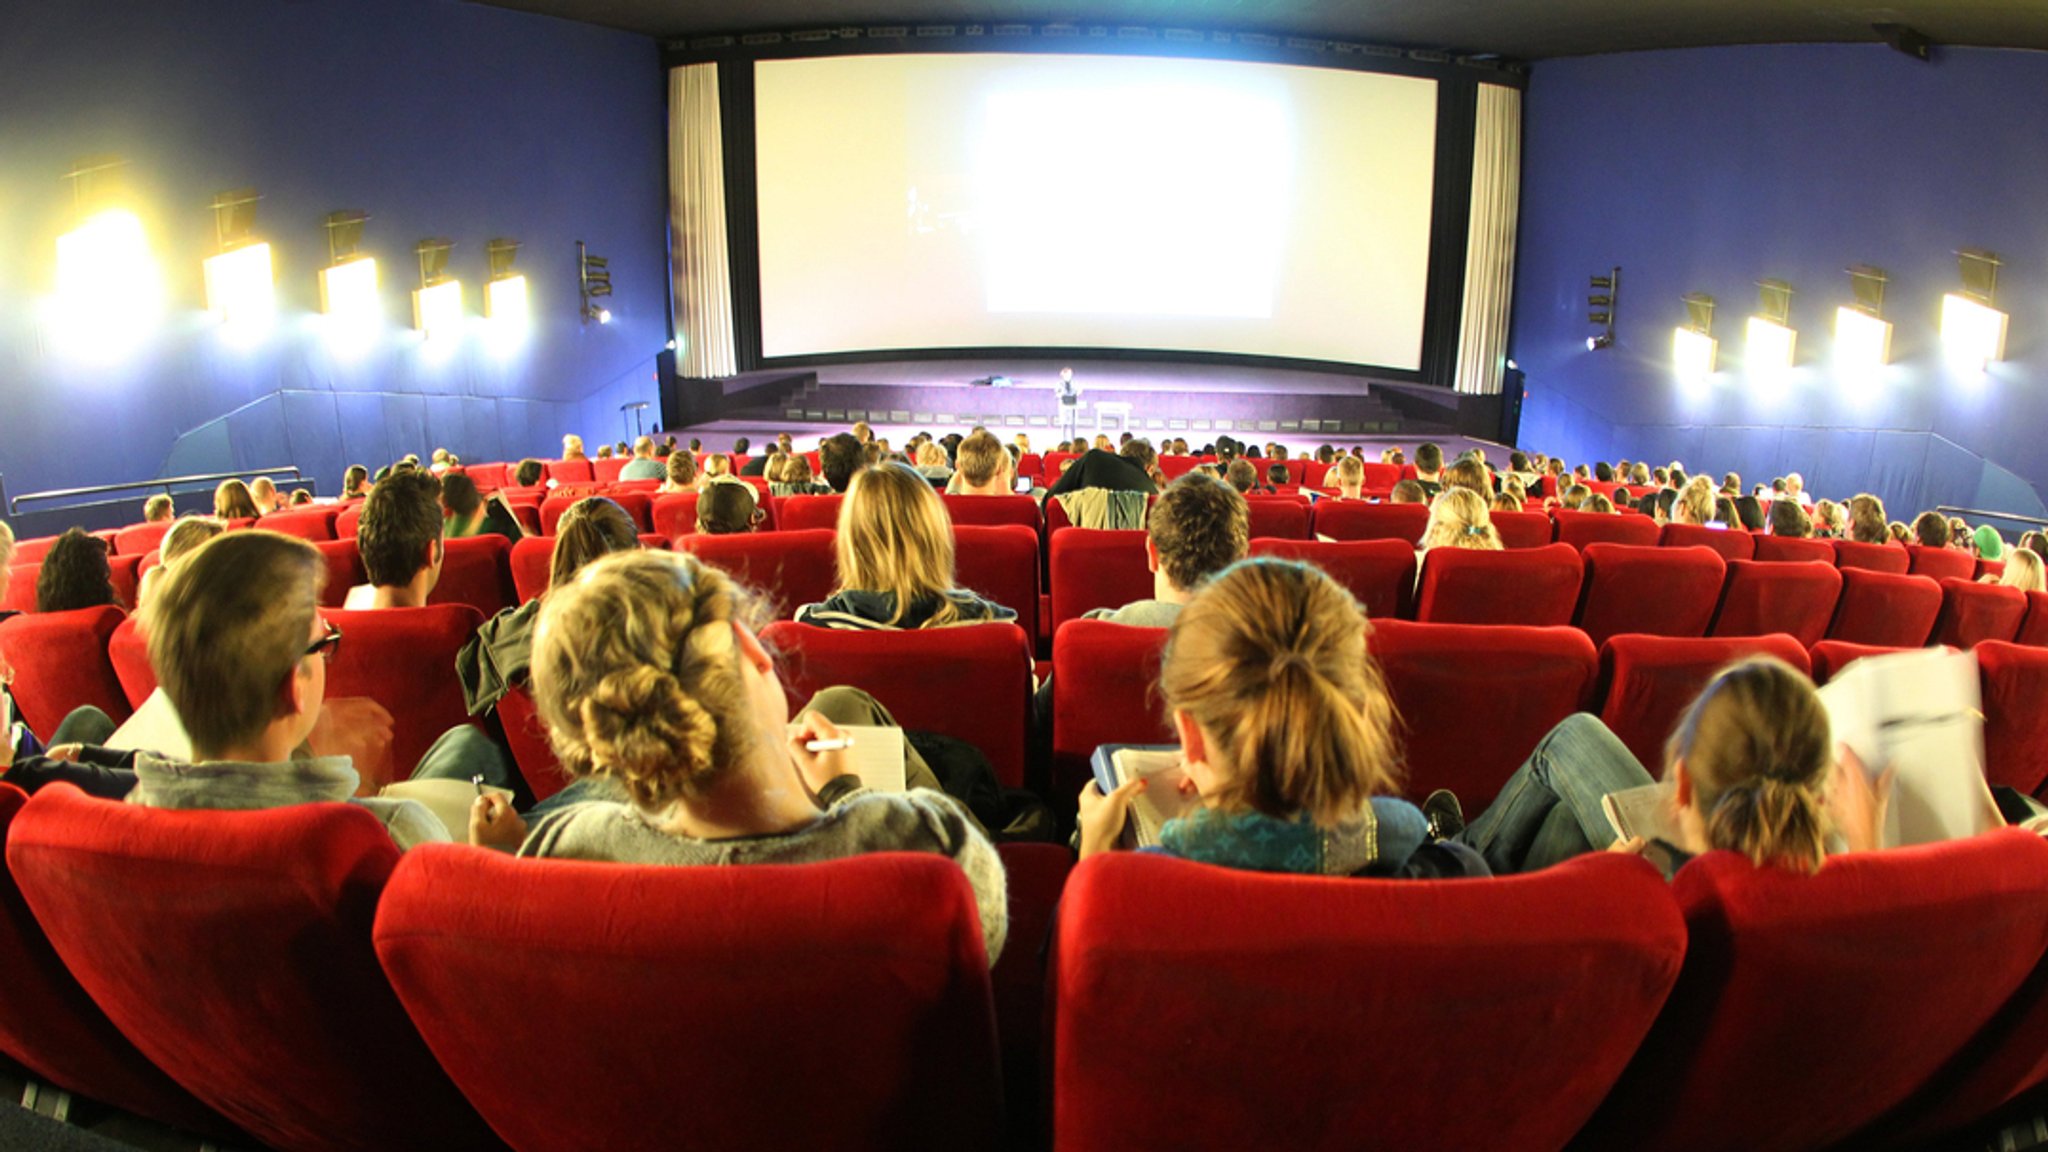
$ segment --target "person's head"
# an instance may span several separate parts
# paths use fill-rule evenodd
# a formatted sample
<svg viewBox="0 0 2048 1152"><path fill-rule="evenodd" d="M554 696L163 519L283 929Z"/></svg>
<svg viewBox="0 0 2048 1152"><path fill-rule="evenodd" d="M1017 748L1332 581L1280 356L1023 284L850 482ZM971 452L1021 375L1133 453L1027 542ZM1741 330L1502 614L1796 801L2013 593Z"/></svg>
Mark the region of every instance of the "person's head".
<svg viewBox="0 0 2048 1152"><path fill-rule="evenodd" d="M438 574L442 558L443 521L438 480L429 473L417 470L398 472L374 488L365 503L357 529L358 550L370 584L380 587L409 586L425 574L429 591Z"/></svg>
<svg viewBox="0 0 2048 1152"><path fill-rule="evenodd" d="M890 623L902 619L914 603L939 597L939 608L925 626L942 626L958 619L958 607L944 595L955 586L954 544L950 519L943 503L926 479L902 464L881 464L856 474L839 511L836 546L839 589L889 593L895 597L895 614Z"/></svg>
<svg viewBox="0 0 2048 1152"><path fill-rule="evenodd" d="M712 535L745 533L753 531L766 515L759 507L754 488L745 482L730 479L707 485L697 503L698 532Z"/></svg>
<svg viewBox="0 0 2048 1152"><path fill-rule="evenodd" d="M446 474L441 478L439 489L441 503L447 514L453 516L459 521L466 522L476 515L483 505L483 497L473 481L467 474L457 471Z"/></svg>
<svg viewBox="0 0 2048 1152"><path fill-rule="evenodd" d="M312 494L307 489L295 489L291 494L288 501L289 506L297 507L313 504Z"/></svg>
<svg viewBox="0 0 2048 1152"><path fill-rule="evenodd" d="M1442 472L1442 483L1447 488L1454 487L1467 489L1483 498L1490 497L1492 488L1484 465L1475 458L1463 457Z"/></svg>
<svg viewBox="0 0 2048 1152"><path fill-rule="evenodd" d="M917 446L915 460L919 467L944 468L948 466L948 460L944 449L935 442L927 441Z"/></svg>
<svg viewBox="0 0 2048 1152"><path fill-rule="evenodd" d="M632 456L637 459L652 459L655 447L654 442L651 436L641 435L632 444Z"/></svg>
<svg viewBox="0 0 2048 1152"><path fill-rule="evenodd" d="M112 586L107 542L74 526L58 537L44 558L36 581L36 605L38 613L53 613L116 604L117 597Z"/></svg>
<svg viewBox="0 0 2048 1152"><path fill-rule="evenodd" d="M1247 493L1259 484L1256 468L1248 459L1238 458L1230 461L1225 473L1226 483L1240 494Z"/></svg>
<svg viewBox="0 0 2048 1152"><path fill-rule="evenodd" d="M1224 810L1250 810L1286 820L1303 815L1325 828L1363 815L1372 796L1393 791L1399 782L1393 707L1377 665L1367 650L1365 613L1344 588L1314 566L1272 558L1255 558L1234 564L1205 585L1171 625L1159 683L1188 760L1188 774L1208 802Z"/></svg>
<svg viewBox="0 0 2048 1152"><path fill-rule="evenodd" d="M1902 544L1912 543L1913 538L1911 530L1904 522L1894 521L1887 526L1892 541Z"/></svg>
<svg viewBox="0 0 2048 1152"><path fill-rule="evenodd" d="M1984 560L1997 561L2005 557L2006 549L2002 536L1991 525L1979 525L1972 535L1976 554Z"/></svg>
<svg viewBox="0 0 2048 1152"><path fill-rule="evenodd" d="M599 445L597 452L597 458L601 460L614 459L614 447L610 444Z"/></svg>
<svg viewBox="0 0 2048 1152"><path fill-rule="evenodd" d="M1193 593L1204 581L1245 556L1249 541L1248 507L1242 495L1226 483L1201 473L1188 473L1164 488L1148 514L1148 557L1155 572L1164 577L1172 592Z"/></svg>
<svg viewBox="0 0 2048 1152"><path fill-rule="evenodd" d="M1613 500L1605 494L1599 493L1591 493L1584 500L1580 509L1589 513L1602 514L1615 514L1617 510Z"/></svg>
<svg viewBox="0 0 2048 1152"><path fill-rule="evenodd" d="M2048 581L2044 581L2044 563L2040 555L2031 549L2015 548L2005 558L2003 572L1998 582L2004 586L2020 588L2024 591L2039 592L2048 591Z"/></svg>
<svg viewBox="0 0 2048 1152"><path fill-rule="evenodd" d="M1420 481L1413 479L1405 479L1396 483L1389 493L1388 502L1394 504L1424 504L1427 500L1427 494Z"/></svg>
<svg viewBox="0 0 2048 1152"><path fill-rule="evenodd" d="M584 441L580 436L573 434L566 434L562 439L562 460L579 460L585 458Z"/></svg>
<svg viewBox="0 0 2048 1152"><path fill-rule="evenodd" d="M1282 486L1290 483L1290 476L1288 468L1285 464L1276 462L1267 467L1265 475L1265 482L1272 486Z"/></svg>
<svg viewBox="0 0 2048 1152"><path fill-rule="evenodd" d="M783 465L783 483L805 487L815 482L808 458L800 454L790 454Z"/></svg>
<svg viewBox="0 0 2048 1152"><path fill-rule="evenodd" d="M1770 513L1770 534L1774 536L1797 538L1811 537L1814 528L1807 513L1795 500L1781 498L1772 501Z"/></svg>
<svg viewBox="0 0 2048 1152"><path fill-rule="evenodd" d="M2019 548L2032 551L2038 556L2048 559L2048 534L2038 530L2029 530L2021 535L2018 544Z"/></svg>
<svg viewBox="0 0 2048 1152"><path fill-rule="evenodd" d="M702 442L700 438L696 437L691 437L687 443L687 450L694 455L702 451ZM666 439L670 447L674 446L674 437L671 436Z"/></svg>
<svg viewBox="0 0 2048 1152"><path fill-rule="evenodd" d="M145 501L143 513L145 523L162 523L174 519L175 512L171 496L160 493L151 496Z"/></svg>
<svg viewBox="0 0 2048 1152"><path fill-rule="evenodd" d="M1911 528L1917 543L1928 547L1943 548L1949 545L1951 537L1951 530L1948 520L1937 512L1927 511L1918 515L1912 523Z"/></svg>
<svg viewBox="0 0 2048 1152"><path fill-rule="evenodd" d="M275 730L284 749L301 744L316 722L325 691L325 628L317 613L319 593L328 573L324 560L312 544L271 531L226 532L198 547L172 567L143 610L142 622L153 672L189 735L198 760L222 759L232 750L245 749Z"/></svg>
<svg viewBox="0 0 2048 1152"><path fill-rule="evenodd" d="M1884 544L1890 542L1890 537L1885 508L1880 498L1868 493L1861 493L1851 498L1846 506L1849 538L1857 542L1873 544Z"/></svg>
<svg viewBox="0 0 2048 1152"><path fill-rule="evenodd" d="M159 561L161 566L173 565L205 543L224 532L224 527L218 520L201 516L188 516L177 520L165 534L159 548Z"/></svg>
<svg viewBox="0 0 2048 1152"><path fill-rule="evenodd" d="M514 470L515 487L534 487L542 484L545 473L545 466L540 460L528 458L521 461Z"/></svg>
<svg viewBox="0 0 2048 1152"><path fill-rule="evenodd" d="M1804 491L1804 485L1803 476L1797 472L1789 472L1784 476L1785 490L1787 494L1796 498Z"/></svg>
<svg viewBox="0 0 2048 1152"><path fill-rule="evenodd" d="M1153 445L1145 438L1131 438L1122 444L1118 453L1149 475L1157 471L1157 454Z"/></svg>
<svg viewBox="0 0 2048 1152"><path fill-rule="evenodd" d="M998 489L1009 490L1013 461L993 434L984 431L972 434L958 444L955 461L962 484L976 492Z"/></svg>
<svg viewBox="0 0 2048 1152"><path fill-rule="evenodd" d="M1513 491L1504 491L1493 496L1489 509L1494 512L1506 511L1511 512L1521 512L1524 507L1524 501L1522 496Z"/></svg>
<svg viewBox="0 0 2048 1152"><path fill-rule="evenodd" d="M1629 481L1632 486L1648 486L1651 482L1651 473L1648 464L1642 461L1637 461L1629 469Z"/></svg>
<svg viewBox="0 0 2048 1152"><path fill-rule="evenodd" d="M1715 520L1715 494L1710 481L1703 476L1690 480L1679 492L1673 503L1672 518L1675 523L1703 526Z"/></svg>
<svg viewBox="0 0 2048 1152"><path fill-rule="evenodd" d="M249 486L239 479L230 479L220 483L216 489L214 501L214 516L223 519L253 519L259 515L259 511L253 499Z"/></svg>
<svg viewBox="0 0 2048 1152"><path fill-rule="evenodd" d="M1739 473L1731 471L1725 473L1722 479L1720 491L1724 494L1731 495L1739 494L1742 490L1742 483Z"/></svg>
<svg viewBox="0 0 2048 1152"><path fill-rule="evenodd" d="M1593 478L1599 482L1610 483L1614 481L1614 468L1608 463L1603 461L1595 464L1593 471Z"/></svg>
<svg viewBox="0 0 2048 1152"><path fill-rule="evenodd" d="M363 496L369 481L369 473L366 467L359 465L349 465L344 474L342 495L345 499Z"/></svg>
<svg viewBox="0 0 2048 1152"><path fill-rule="evenodd" d="M1335 486L1343 497L1355 499L1359 497L1362 489L1364 470L1363 462L1356 457L1346 456L1337 462L1332 471Z"/></svg>
<svg viewBox="0 0 2048 1152"><path fill-rule="evenodd" d="M742 436L735 439L732 451L733 455L746 455L750 452L751 446L751 442L748 437Z"/></svg>
<svg viewBox="0 0 2048 1152"><path fill-rule="evenodd" d="M550 590L565 586L584 566L601 557L616 552L637 550L641 546L636 522L618 503L603 497L587 497L571 505L559 520L550 562Z"/></svg>
<svg viewBox="0 0 2048 1152"><path fill-rule="evenodd" d="M1509 460L1510 471L1524 473L1531 471L1528 455L1518 450L1511 450Z"/></svg>
<svg viewBox="0 0 2048 1152"><path fill-rule="evenodd" d="M666 483L673 487L691 487L695 485L698 477L698 470L694 456L686 451L678 451L669 455L665 463Z"/></svg>
<svg viewBox="0 0 2048 1152"><path fill-rule="evenodd" d="M1441 547L1478 550L1501 550L1503 545L1491 522L1486 500L1472 490L1460 487L1447 487L1432 501L1429 520L1420 543L1425 550Z"/></svg>
<svg viewBox="0 0 2048 1152"><path fill-rule="evenodd" d="M853 475L865 465L864 440L852 434L840 433L826 439L820 446L821 468L825 482L835 492L847 492ZM856 425L856 429L864 429L866 425Z"/></svg>
<svg viewBox="0 0 2048 1152"><path fill-rule="evenodd" d="M1816 525L1817 535L1832 539L1846 537L1848 523L1846 509L1841 505L1829 500L1820 500L1814 505L1813 518Z"/></svg>
<svg viewBox="0 0 2048 1152"><path fill-rule="evenodd" d="M776 443L779 450L786 454L793 454L793 438L788 432L777 433Z"/></svg>
<svg viewBox="0 0 2048 1152"><path fill-rule="evenodd" d="M1564 488L1559 497L1560 506L1567 510L1583 510L1586 503L1592 494L1586 486L1579 484L1573 484Z"/></svg>
<svg viewBox="0 0 2048 1152"><path fill-rule="evenodd" d="M700 479L706 480L715 478L732 476L733 470L730 457L723 454L713 453L706 456L702 464L702 471Z"/></svg>
<svg viewBox="0 0 2048 1152"><path fill-rule="evenodd" d="M274 482L268 476L259 476L250 482L249 491L252 501L260 511L265 513L275 510L278 503L278 493Z"/></svg>
<svg viewBox="0 0 2048 1152"><path fill-rule="evenodd" d="M1682 818L1708 847L1742 853L1757 865L1774 864L1808 872L1821 868L1828 826L1823 801L1834 766L1829 719L1809 678L1774 658L1752 656L1720 672L1686 711L1667 745L1667 774L1677 781Z"/></svg>
<svg viewBox="0 0 2048 1152"><path fill-rule="evenodd" d="M1434 477L1443 469L1443 459L1441 446L1433 442L1426 442L1417 447L1415 465L1419 474L1426 478Z"/></svg>

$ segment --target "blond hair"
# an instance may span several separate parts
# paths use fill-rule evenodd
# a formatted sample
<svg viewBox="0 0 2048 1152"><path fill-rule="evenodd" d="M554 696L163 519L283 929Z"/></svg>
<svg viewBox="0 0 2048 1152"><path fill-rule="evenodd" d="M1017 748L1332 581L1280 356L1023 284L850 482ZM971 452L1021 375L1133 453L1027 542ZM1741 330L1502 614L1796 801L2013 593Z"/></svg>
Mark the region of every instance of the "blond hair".
<svg viewBox="0 0 2048 1152"><path fill-rule="evenodd" d="M233 519L253 519L260 515L248 485L239 479L230 479L220 483L216 488L214 504L214 515L224 520Z"/></svg>
<svg viewBox="0 0 2048 1152"><path fill-rule="evenodd" d="M1011 467L1013 458L993 434L983 431L974 433L959 443L955 451L956 467L964 482L977 487L987 486L1003 471Z"/></svg>
<svg viewBox="0 0 2048 1152"><path fill-rule="evenodd" d="M915 603L936 598L939 605L924 627L935 627L957 622L961 611L948 595L955 587L954 545L949 514L927 480L901 463L884 463L854 474L838 516L836 547L839 591L864 590L887 593L894 597L894 614L887 623L899 623Z"/></svg>
<svg viewBox="0 0 2048 1152"><path fill-rule="evenodd" d="M10 526L4 521L0 521L0 568L11 564L16 548L16 538Z"/></svg>
<svg viewBox="0 0 2048 1152"><path fill-rule="evenodd" d="M1419 546L1425 550L1441 547L1481 550L1501 550L1503 545L1497 532L1492 525L1486 500L1470 488L1448 487L1441 491L1431 504L1430 516Z"/></svg>
<svg viewBox="0 0 2048 1152"><path fill-rule="evenodd" d="M1519 512L1523 510L1524 504L1523 498L1515 492L1505 490L1495 495L1491 504L1491 511L1500 511Z"/></svg>
<svg viewBox="0 0 2048 1152"><path fill-rule="evenodd" d="M1684 715L1667 745L1667 767L1681 763L1692 787L1695 808L1704 816L1707 840L1713 848L1739 852L1759 866L1772 862L1811 873L1823 863L1827 830L1823 793L1833 766L1830 722L1809 678L1775 658L1755 657L1737 662L1717 674Z"/></svg>
<svg viewBox="0 0 2048 1152"><path fill-rule="evenodd" d="M173 564L141 612L151 666L201 756L217 753L258 736L276 713L279 688L304 659L327 567L320 553L310 543L270 531L253 530L219 534Z"/></svg>
<svg viewBox="0 0 2048 1152"><path fill-rule="evenodd" d="M2048 574L2044 574L2044 566L2041 557L2031 550L2022 548L2012 550L2006 557L2004 570L1998 582L2002 585L2032 592L2048 591Z"/></svg>
<svg viewBox="0 0 2048 1152"><path fill-rule="evenodd" d="M1333 466L1332 473L1335 478L1335 485L1342 491L1355 491L1362 486L1364 474L1363 462L1359 458L1346 455Z"/></svg>
<svg viewBox="0 0 2048 1152"><path fill-rule="evenodd" d="M924 441L916 448L915 459L918 467L948 467L948 459L944 448L934 441Z"/></svg>
<svg viewBox="0 0 2048 1152"><path fill-rule="evenodd" d="M1367 651L1365 615L1348 591L1314 566L1272 558L1254 558L1236 563L1205 585L1170 627L1160 685L1168 706L1189 716L1220 749L1235 774L1212 799L1225 808L1249 808L1281 819L1303 814L1325 828L1363 814L1372 795L1393 791L1398 775L1393 733L1394 710L1375 661Z"/></svg>
<svg viewBox="0 0 2048 1152"><path fill-rule="evenodd" d="M1674 499L1674 513L1683 512L1683 517L1673 516L1678 522L1704 526L1715 519L1715 493L1710 480L1705 475L1690 479Z"/></svg>
<svg viewBox="0 0 2048 1152"><path fill-rule="evenodd" d="M534 633L531 676L535 700L560 763L570 774L616 781L639 810L656 815L681 800L699 795L728 769L754 751L749 694L741 673L742 652L733 624L752 620L753 599L726 574L682 553L641 550L611 554L594 561L544 599Z"/></svg>

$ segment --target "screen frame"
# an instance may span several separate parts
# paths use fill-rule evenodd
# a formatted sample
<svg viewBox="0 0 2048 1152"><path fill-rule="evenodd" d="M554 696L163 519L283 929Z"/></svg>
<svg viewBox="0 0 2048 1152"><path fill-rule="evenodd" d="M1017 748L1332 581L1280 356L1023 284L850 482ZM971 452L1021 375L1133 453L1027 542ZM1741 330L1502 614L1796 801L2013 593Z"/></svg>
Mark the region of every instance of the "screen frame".
<svg viewBox="0 0 2048 1152"><path fill-rule="evenodd" d="M927 35L925 29L846 30L803 37L775 33L699 38L686 46L672 45L664 52L664 69L712 61L718 68L728 249L738 371L744 372L864 363L975 359L1062 358L1307 370L1374 381L1454 388L1462 318L1478 86L1483 83L1526 88L1526 73L1489 60L1465 62L1434 53L1312 42L1301 48L1282 38L1218 33L1206 39L1125 39L1128 29L1076 28L1075 34L981 35L981 25L966 35ZM909 347L770 357L762 355L762 310L755 142L755 61L893 54L958 54L983 53L1161 57L1333 68L1436 80L1437 86L1436 138L1421 353L1418 369L1258 354L1066 345Z"/></svg>

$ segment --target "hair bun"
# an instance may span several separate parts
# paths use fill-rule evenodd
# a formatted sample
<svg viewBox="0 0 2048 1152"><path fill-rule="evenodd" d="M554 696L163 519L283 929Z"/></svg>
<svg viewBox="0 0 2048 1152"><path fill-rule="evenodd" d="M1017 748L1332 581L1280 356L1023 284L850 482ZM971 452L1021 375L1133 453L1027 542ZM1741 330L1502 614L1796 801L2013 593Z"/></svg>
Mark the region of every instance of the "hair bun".
<svg viewBox="0 0 2048 1152"><path fill-rule="evenodd" d="M637 794L641 782L665 765L680 761L686 768L685 776L694 777L710 769L710 752L717 733L716 721L685 693L672 673L643 664L606 675L581 703L583 727L595 764L618 773Z"/></svg>

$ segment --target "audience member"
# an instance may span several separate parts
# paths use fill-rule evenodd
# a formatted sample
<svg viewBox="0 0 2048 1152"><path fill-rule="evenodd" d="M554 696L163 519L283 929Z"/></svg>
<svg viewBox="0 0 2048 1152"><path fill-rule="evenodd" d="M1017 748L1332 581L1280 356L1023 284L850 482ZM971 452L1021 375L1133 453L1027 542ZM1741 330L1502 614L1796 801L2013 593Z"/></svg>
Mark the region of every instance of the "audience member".
<svg viewBox="0 0 2048 1152"><path fill-rule="evenodd" d="M1672 506L1671 522L1688 525L1704 526L1714 521L1716 516L1714 493L1711 483L1705 476L1690 479L1683 488L1676 493Z"/></svg>
<svg viewBox="0 0 2048 1152"><path fill-rule="evenodd" d="M1426 499L1434 499L1444 486L1442 448L1431 441L1418 446L1415 459L1416 479L1422 488Z"/></svg>
<svg viewBox="0 0 2048 1152"><path fill-rule="evenodd" d="M345 471L341 499L345 501L362 499L367 496L369 484L369 472L366 467L357 464L348 466Z"/></svg>
<svg viewBox="0 0 2048 1152"><path fill-rule="evenodd" d="M1250 460L1243 458L1231 459L1225 471L1225 477L1227 484L1242 496L1257 491L1263 492L1271 490L1260 485L1257 470Z"/></svg>
<svg viewBox="0 0 2048 1152"><path fill-rule="evenodd" d="M138 612L144 608L178 562L224 530L220 522L208 517L188 516L177 520L165 534L159 546L159 562L141 575L137 597Z"/></svg>
<svg viewBox="0 0 2048 1152"><path fill-rule="evenodd" d="M167 523L174 519L175 511L172 499L168 494L159 493L149 497L144 504L144 523Z"/></svg>
<svg viewBox="0 0 2048 1152"><path fill-rule="evenodd" d="M853 434L838 433L822 442L819 449L823 479L832 492L841 493L847 492L854 474L865 465L865 440ZM856 430L865 430L866 425L856 425Z"/></svg>
<svg viewBox="0 0 2048 1152"><path fill-rule="evenodd" d="M513 542L525 535L515 515L499 496L484 497L467 473L452 470L441 478L439 495L444 512L443 535L448 540L495 534Z"/></svg>
<svg viewBox="0 0 2048 1152"><path fill-rule="evenodd" d="M1927 511L1921 513L1912 521L1911 528L1917 543L1923 546L1934 548L1947 548L1951 541L1951 528L1948 520L1936 512Z"/></svg>
<svg viewBox="0 0 2048 1152"><path fill-rule="evenodd" d="M1388 502L1394 504L1425 504L1429 498L1423 483L1413 478L1402 480L1396 483L1389 493Z"/></svg>
<svg viewBox="0 0 2048 1152"><path fill-rule="evenodd" d="M668 471L662 462L654 458L654 443L651 437L643 435L635 439L632 448L632 458L620 469L619 481L664 480Z"/></svg>
<svg viewBox="0 0 2048 1152"><path fill-rule="evenodd" d="M1581 510L1591 513L1608 515L1617 514L1617 509L1613 501L1606 495L1602 493L1593 493L1588 495L1581 506Z"/></svg>
<svg viewBox="0 0 2048 1152"><path fill-rule="evenodd" d="M697 490L699 473L694 456L686 451L678 451L668 456L663 466L665 478L659 493L693 492Z"/></svg>
<svg viewBox="0 0 2048 1152"><path fill-rule="evenodd" d="M1816 527L1815 537L1827 539L1843 539L1847 537L1848 523L1846 513L1842 506L1830 500L1820 500L1813 505L1813 517Z"/></svg>
<svg viewBox="0 0 2048 1152"><path fill-rule="evenodd" d="M770 484L770 493L777 497L800 495L827 494L832 491L829 487L815 482L809 461L804 455L792 454L786 459L783 469L783 482Z"/></svg>
<svg viewBox="0 0 2048 1152"><path fill-rule="evenodd" d="M1345 456L1336 463L1328 474L1328 482L1335 490L1336 498L1351 500L1363 499L1364 465L1357 457Z"/></svg>
<svg viewBox="0 0 2048 1152"><path fill-rule="evenodd" d="M120 604L112 584L107 542L74 526L62 533L52 545L42 561L36 582L37 613L45 614Z"/></svg>
<svg viewBox="0 0 2048 1152"><path fill-rule="evenodd" d="M1787 498L1772 499L1770 513L1770 535L1791 538L1810 538L1813 531L1810 519L1804 508L1795 501Z"/></svg>
<svg viewBox="0 0 2048 1152"><path fill-rule="evenodd" d="M1015 612L956 585L952 528L944 504L923 477L901 464L883 464L857 473L839 511L836 542L837 590L824 602L800 606L794 617L798 622L837 628L874 630L914 629L991 621L1015 621Z"/></svg>
<svg viewBox="0 0 2048 1152"><path fill-rule="evenodd" d="M1134 492L1150 495L1157 493L1158 487L1146 467L1152 457L1148 444L1138 458L1098 447L1081 456L1058 479L1049 491L1049 495L1056 497L1087 488Z"/></svg>
<svg viewBox="0 0 2048 1152"><path fill-rule="evenodd" d="M260 516L261 512L252 498L249 486L239 479L230 479L220 483L216 489L214 501L214 517L224 520L254 519Z"/></svg>
<svg viewBox="0 0 2048 1152"><path fill-rule="evenodd" d="M1851 498L1847 504L1848 538L1856 542L1871 544L1885 544L1891 541L1884 505L1877 496L1867 493L1861 493Z"/></svg>
<svg viewBox="0 0 2048 1152"><path fill-rule="evenodd" d="M1524 508L1524 501L1522 497L1513 491L1504 491L1494 496L1490 504L1490 510L1496 512L1504 511L1513 512L1521 512Z"/></svg>
<svg viewBox="0 0 2048 1152"><path fill-rule="evenodd" d="M514 483L517 487L530 488L542 485L545 477L545 465L540 460L528 458L521 460L514 470Z"/></svg>
<svg viewBox="0 0 2048 1152"><path fill-rule="evenodd" d="M566 434L562 440L562 458L564 462L586 460L583 438L574 434Z"/></svg>
<svg viewBox="0 0 2048 1152"><path fill-rule="evenodd" d="M1205 581L1246 555L1249 541L1249 512L1243 497L1230 486L1205 475L1190 472L1166 487L1149 512L1146 542L1147 567L1154 579L1153 597L1114 608L1089 611L1087 618L1143 627L1167 627Z"/></svg>
<svg viewBox="0 0 2048 1152"><path fill-rule="evenodd" d="M1586 502L1593 495L1585 485L1575 483L1566 487L1559 499L1560 507L1566 510L1584 510Z"/></svg>
<svg viewBox="0 0 2048 1152"><path fill-rule="evenodd" d="M2048 534L2038 530L2029 530L2020 537L2018 547L2035 552L2039 556L2048 559Z"/></svg>
<svg viewBox="0 0 2048 1152"><path fill-rule="evenodd" d="M947 493L962 495L1006 495L1014 492L1014 460L991 433L984 431L972 434L959 443L955 459L957 468L947 486Z"/></svg>
<svg viewBox="0 0 2048 1152"><path fill-rule="evenodd" d="M1996 562L2004 558L2006 550L2002 536L1991 525L1981 525L1970 535L1976 555L1983 560Z"/></svg>
<svg viewBox="0 0 2048 1152"><path fill-rule="evenodd" d="M397 473L373 488L357 527L357 546L369 583L350 590L344 607L353 610L423 607L439 579L443 558L443 520L439 495L440 484L431 474L417 470Z"/></svg>
<svg viewBox="0 0 2048 1152"><path fill-rule="evenodd" d="M285 503L274 482L268 476L259 476L249 483L249 491L252 502L258 510L259 515L267 515L285 508Z"/></svg>
<svg viewBox="0 0 2048 1152"><path fill-rule="evenodd" d="M713 453L707 455L702 462L702 469L697 481L697 488L701 493L709 483L720 478L733 478L731 457L721 454Z"/></svg>
<svg viewBox="0 0 2048 1152"><path fill-rule="evenodd" d="M2030 549L2016 548L2005 558L2003 574L1995 578L1997 583L2029 592L2048 592L2048 583L2044 583L2044 564L2039 554ZM1986 576L1984 580L1991 581L1994 577Z"/></svg>
<svg viewBox="0 0 2048 1152"><path fill-rule="evenodd" d="M927 441L917 447L915 457L916 471L928 480L942 484L951 480L955 473L954 468L949 465L946 450L935 442ZM1003 456L1008 457L1009 453L1005 451ZM985 432L981 435L991 435Z"/></svg>
<svg viewBox="0 0 2048 1152"><path fill-rule="evenodd" d="M753 486L735 477L725 477L706 485L697 503L697 528L700 533L712 535L750 533L766 518L766 512L758 507L758 501Z"/></svg>
<svg viewBox="0 0 2048 1152"><path fill-rule="evenodd" d="M1430 517L1418 547L1419 554L1440 547L1475 550L1503 550L1503 544L1491 521L1485 500L1477 493L1463 487L1451 487L1443 490L1431 504Z"/></svg>

